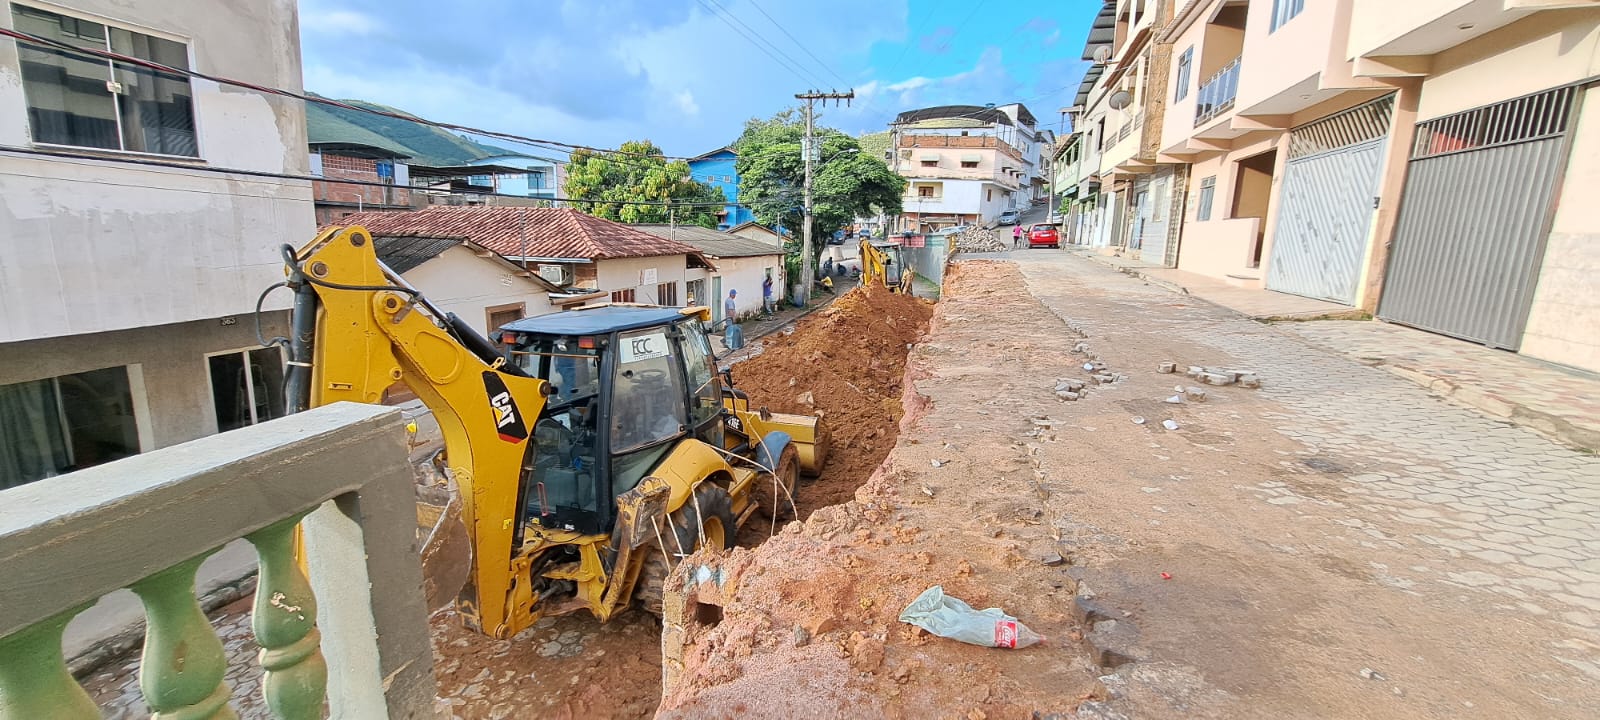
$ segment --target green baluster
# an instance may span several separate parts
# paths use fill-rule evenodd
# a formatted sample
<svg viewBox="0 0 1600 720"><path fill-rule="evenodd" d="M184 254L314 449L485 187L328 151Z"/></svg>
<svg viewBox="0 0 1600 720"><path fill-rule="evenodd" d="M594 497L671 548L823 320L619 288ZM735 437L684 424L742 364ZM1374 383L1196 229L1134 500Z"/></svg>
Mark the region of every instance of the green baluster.
<svg viewBox="0 0 1600 720"><path fill-rule="evenodd" d="M146 616L146 633L140 668L140 688L153 713L152 720L228 720L238 717L228 704L230 692L224 681L226 658L222 642L218 638L195 597L195 575L206 555L202 555L152 575L129 587L142 601Z"/></svg>
<svg viewBox="0 0 1600 720"><path fill-rule="evenodd" d="M327 664L320 651L320 634L315 626L315 601L308 582L294 557L295 531L300 515L251 534L248 538L256 547L259 560L258 584L253 609L252 628L261 647L260 661L265 673L263 692L267 705L277 717L286 720L321 718L327 686Z"/></svg>
<svg viewBox="0 0 1600 720"><path fill-rule="evenodd" d="M0 639L0 720L63 720L98 719L101 715L93 700L73 678L66 665L62 645L63 632L69 621L88 606L79 606Z"/></svg>

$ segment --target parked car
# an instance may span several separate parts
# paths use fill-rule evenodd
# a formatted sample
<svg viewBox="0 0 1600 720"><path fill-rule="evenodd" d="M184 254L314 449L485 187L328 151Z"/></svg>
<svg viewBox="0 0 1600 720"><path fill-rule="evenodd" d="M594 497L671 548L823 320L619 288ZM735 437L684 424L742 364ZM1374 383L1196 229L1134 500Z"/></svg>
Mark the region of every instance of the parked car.
<svg viewBox="0 0 1600 720"><path fill-rule="evenodd" d="M1001 213L998 219L998 223L1001 225L1016 225L1019 221L1019 212L1015 210L1009 210Z"/></svg>
<svg viewBox="0 0 1600 720"><path fill-rule="evenodd" d="M1031 225L1028 235L1029 248L1040 247L1060 248L1060 238L1057 228L1053 225L1042 223Z"/></svg>
<svg viewBox="0 0 1600 720"><path fill-rule="evenodd" d="M1064 217L1062 213L1058 212L1053 212L1048 215L1046 222L1053 225L1061 225L1064 221Z"/></svg>

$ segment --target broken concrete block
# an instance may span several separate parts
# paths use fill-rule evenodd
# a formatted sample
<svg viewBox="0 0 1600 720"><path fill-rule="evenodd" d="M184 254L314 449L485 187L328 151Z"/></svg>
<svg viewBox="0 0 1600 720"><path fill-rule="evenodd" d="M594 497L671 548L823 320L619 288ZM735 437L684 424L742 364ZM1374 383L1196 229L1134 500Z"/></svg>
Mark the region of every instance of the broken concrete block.
<svg viewBox="0 0 1600 720"><path fill-rule="evenodd" d="M1199 377L1205 370L1205 368L1198 366L1188 366L1186 372L1189 377Z"/></svg>
<svg viewBox="0 0 1600 720"><path fill-rule="evenodd" d="M1170 419L1166 419L1168 420L1163 420L1162 425L1165 429L1170 431L1174 431L1178 430L1180 426L1174 421Z"/></svg>
<svg viewBox="0 0 1600 720"><path fill-rule="evenodd" d="M1253 373L1241 373L1238 379L1238 383L1242 386L1248 388L1259 388L1261 383L1258 377Z"/></svg>
<svg viewBox="0 0 1600 720"><path fill-rule="evenodd" d="M1184 389L1184 394L1190 399L1199 402L1204 402L1207 396L1205 389L1198 387L1191 386Z"/></svg>
<svg viewBox="0 0 1600 720"><path fill-rule="evenodd" d="M1094 376L1096 381L1101 384L1109 384L1114 382L1116 378L1113 374L1107 373L1101 373Z"/></svg>
<svg viewBox="0 0 1600 720"><path fill-rule="evenodd" d="M1074 401L1080 399L1080 393L1069 391L1057 391L1056 395L1060 400L1067 401Z"/></svg>
<svg viewBox="0 0 1600 720"><path fill-rule="evenodd" d="M1170 374L1175 372L1176 368L1176 364L1171 362L1160 363L1157 371L1163 374Z"/></svg>
<svg viewBox="0 0 1600 720"><path fill-rule="evenodd" d="M1182 404L1184 401L1182 394L1176 394L1165 399L1164 402L1170 404Z"/></svg>
<svg viewBox="0 0 1600 720"><path fill-rule="evenodd" d="M1218 386L1230 385L1236 381L1231 374L1226 374L1211 372L1203 372L1198 378L1206 384Z"/></svg>

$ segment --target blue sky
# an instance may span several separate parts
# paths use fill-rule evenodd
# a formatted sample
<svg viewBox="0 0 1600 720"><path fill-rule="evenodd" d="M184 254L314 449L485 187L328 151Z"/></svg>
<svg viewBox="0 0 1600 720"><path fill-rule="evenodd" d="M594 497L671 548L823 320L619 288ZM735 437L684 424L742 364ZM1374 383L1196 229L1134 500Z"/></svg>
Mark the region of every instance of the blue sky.
<svg viewBox="0 0 1600 720"><path fill-rule="evenodd" d="M796 103L792 95L809 87L855 89L859 99L849 108L828 108L819 122L854 133L882 130L897 111L934 105L1024 102L1043 124L1055 126L1087 64L1077 59L1099 0L1028 3L982 0L300 0L305 89L332 97L361 99L392 105L426 118L587 145L613 147L628 139L652 139L670 155L692 156L734 140L749 117L765 117Z"/></svg>

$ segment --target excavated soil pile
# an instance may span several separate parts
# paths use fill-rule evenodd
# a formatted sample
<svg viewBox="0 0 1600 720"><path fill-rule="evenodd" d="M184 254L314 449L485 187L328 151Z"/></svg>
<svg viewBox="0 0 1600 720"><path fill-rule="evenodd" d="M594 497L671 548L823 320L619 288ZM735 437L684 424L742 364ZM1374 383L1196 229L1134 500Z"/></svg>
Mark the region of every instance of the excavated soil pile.
<svg viewBox="0 0 1600 720"><path fill-rule="evenodd" d="M753 549L737 548L725 556L695 555L668 579L685 587L681 642L663 647L672 676L657 717L678 720L707 717L817 718L964 718L994 720L1068 716L1095 693L1099 670L1086 650L1062 540L1071 526L1045 512L1036 454L1040 444L1056 441L1054 432L1031 420L1023 406L1060 407L1048 379L1069 372L1072 355L1045 352L1062 325L1026 294L1011 263L959 263L946 278L944 296L896 382L902 396L881 398L882 411L870 411L871 402L832 425L854 441L846 467L875 464L892 441L895 447L848 502L821 508ZM908 602L934 584L977 608L1001 607L1048 640L1044 645L1018 650L980 647L930 635L896 619ZM875 372L823 359L788 386L796 371L755 375L791 400L803 392ZM864 349L841 342L802 345L789 362L804 361L808 353L880 352L877 363L900 365L896 324L863 332L860 337L890 336ZM889 405L906 408L897 428L890 421ZM821 410L830 396L816 395Z"/></svg>
<svg viewBox="0 0 1600 720"><path fill-rule="evenodd" d="M921 338L933 313L933 304L911 296L891 293L880 286L866 286L847 293L825 310L802 320L791 334L765 337L763 353L734 366L735 386L748 393L754 402L778 413L821 414L833 437L833 447L821 477L803 483L796 502L802 519L818 508L847 501L880 464L896 442L897 424L905 412L900 400L908 346Z"/></svg>

